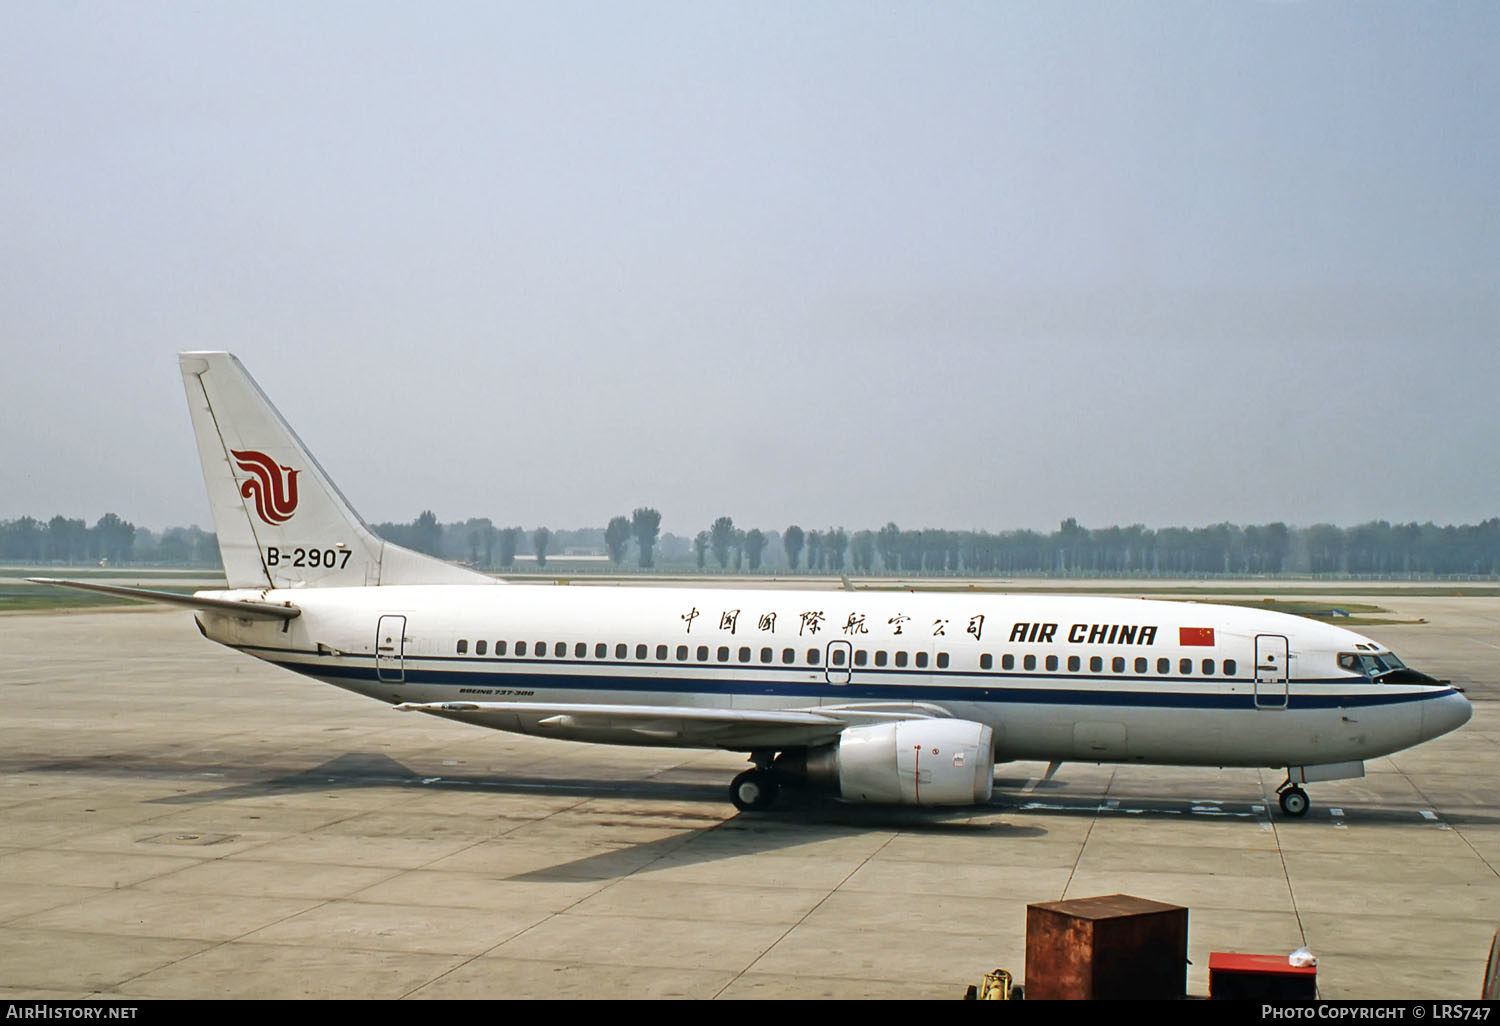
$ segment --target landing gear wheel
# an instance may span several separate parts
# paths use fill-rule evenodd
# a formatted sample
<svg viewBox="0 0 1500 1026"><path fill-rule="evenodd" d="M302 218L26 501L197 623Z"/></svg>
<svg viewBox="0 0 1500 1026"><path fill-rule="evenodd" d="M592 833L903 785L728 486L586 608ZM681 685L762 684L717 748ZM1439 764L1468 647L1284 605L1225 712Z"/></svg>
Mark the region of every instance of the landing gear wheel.
<svg viewBox="0 0 1500 1026"><path fill-rule="evenodd" d="M1299 818L1306 815L1310 804L1308 796L1300 787L1293 785L1280 792L1279 801L1283 813L1290 817Z"/></svg>
<svg viewBox="0 0 1500 1026"><path fill-rule="evenodd" d="M779 794L779 785L774 775L767 770L753 769L744 772L733 779L730 788L731 801L739 811L762 811L771 807Z"/></svg>

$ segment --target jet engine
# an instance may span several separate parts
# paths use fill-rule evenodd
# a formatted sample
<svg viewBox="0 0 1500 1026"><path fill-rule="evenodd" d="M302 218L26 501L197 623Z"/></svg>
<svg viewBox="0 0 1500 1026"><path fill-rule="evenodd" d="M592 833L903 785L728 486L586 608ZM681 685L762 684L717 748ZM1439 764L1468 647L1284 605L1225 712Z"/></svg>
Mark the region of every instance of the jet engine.
<svg viewBox="0 0 1500 1026"><path fill-rule="evenodd" d="M989 801L993 782L993 730L989 727L973 721L925 718L844 729L837 742L797 752L786 752L776 761L775 770L789 777L800 777L815 785L832 791L848 802L929 806L971 805Z"/></svg>

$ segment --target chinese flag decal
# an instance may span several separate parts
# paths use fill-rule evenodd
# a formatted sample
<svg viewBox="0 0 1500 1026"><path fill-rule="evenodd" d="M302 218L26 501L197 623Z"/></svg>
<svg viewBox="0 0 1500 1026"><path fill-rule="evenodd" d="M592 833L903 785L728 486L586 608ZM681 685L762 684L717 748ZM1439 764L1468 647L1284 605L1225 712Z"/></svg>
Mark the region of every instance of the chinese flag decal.
<svg viewBox="0 0 1500 1026"><path fill-rule="evenodd" d="M1179 646L1199 646L1212 647L1215 643L1215 633L1213 628L1179 627Z"/></svg>

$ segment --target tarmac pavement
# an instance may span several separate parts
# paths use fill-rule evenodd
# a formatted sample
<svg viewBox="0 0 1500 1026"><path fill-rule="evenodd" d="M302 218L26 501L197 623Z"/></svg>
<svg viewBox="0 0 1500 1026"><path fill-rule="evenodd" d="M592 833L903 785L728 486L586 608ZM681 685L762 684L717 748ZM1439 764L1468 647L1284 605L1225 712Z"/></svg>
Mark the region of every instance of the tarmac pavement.
<svg viewBox="0 0 1500 1026"><path fill-rule="evenodd" d="M803 797L765 814L735 814L725 790L744 762L736 754L584 745L516 736L411 716L209 644L181 611L133 610L0 616L0 995L9 998L785 997L954 998L996 966L1023 976L1026 904L1120 892L1185 905L1189 911L1189 993L1206 994L1210 951L1288 952L1306 944L1319 958L1320 993L1331 998L1476 998L1500 909L1500 684L1500 598L1396 596L1372 600L1417 623L1362 628L1418 668L1466 686L1477 707L1472 723L1441 740L1368 764L1365 779L1310 785L1313 809L1305 820L1285 820L1275 808L1280 772L1070 764L1044 784L1041 764L1000 765L993 805L954 812L863 808Z"/></svg>

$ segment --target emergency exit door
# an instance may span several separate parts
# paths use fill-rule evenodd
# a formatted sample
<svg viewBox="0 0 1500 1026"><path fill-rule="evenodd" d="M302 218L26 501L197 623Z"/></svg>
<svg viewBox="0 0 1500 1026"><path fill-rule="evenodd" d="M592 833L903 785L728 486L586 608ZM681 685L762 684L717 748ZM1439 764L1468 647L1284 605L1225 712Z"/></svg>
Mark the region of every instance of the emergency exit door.
<svg viewBox="0 0 1500 1026"><path fill-rule="evenodd" d="M843 639L834 639L827 643L825 653L825 678L830 684L845 685L850 683L852 672L853 647L850 641Z"/></svg>
<svg viewBox="0 0 1500 1026"><path fill-rule="evenodd" d="M378 620L375 651L377 678L382 683L404 683L404 632L406 617L396 615L383 615Z"/></svg>

